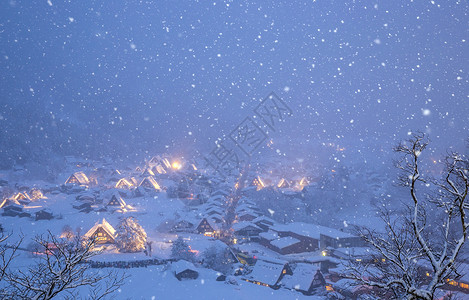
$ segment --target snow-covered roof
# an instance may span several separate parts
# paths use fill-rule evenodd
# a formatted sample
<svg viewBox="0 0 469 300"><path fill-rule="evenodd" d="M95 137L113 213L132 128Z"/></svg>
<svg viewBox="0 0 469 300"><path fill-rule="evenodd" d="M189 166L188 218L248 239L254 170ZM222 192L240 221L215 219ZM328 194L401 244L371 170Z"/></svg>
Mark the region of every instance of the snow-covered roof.
<svg viewBox="0 0 469 300"><path fill-rule="evenodd" d="M272 219L266 216L262 215L260 216L259 216L251 222L256 223L260 222L262 223L277 224L275 223L277 222Z"/></svg>
<svg viewBox="0 0 469 300"><path fill-rule="evenodd" d="M89 180L87 176L82 172L77 172L73 174L67 179L66 183L69 183L72 178L76 178L76 179L79 183L80 184L85 185L89 184Z"/></svg>
<svg viewBox="0 0 469 300"><path fill-rule="evenodd" d="M347 233L331 228L313 224L298 222L295 222L287 224L278 224L271 227L271 229L276 231L283 232L292 232L301 235L316 239L319 239L321 234L334 238L349 238L354 236Z"/></svg>
<svg viewBox="0 0 469 300"><path fill-rule="evenodd" d="M240 206L239 204L235 210L236 214L237 213L244 211L248 211L252 212L252 211L257 208L254 206L247 205L245 204L241 204Z"/></svg>
<svg viewBox="0 0 469 300"><path fill-rule="evenodd" d="M267 231L269 232L261 232L259 235L259 237L263 238L270 241L273 240L278 239L278 234L276 232L272 231Z"/></svg>
<svg viewBox="0 0 469 300"><path fill-rule="evenodd" d="M159 185L156 181L152 176L146 176L141 182L139 186L147 186L152 187L157 190L159 190L161 189Z"/></svg>
<svg viewBox="0 0 469 300"><path fill-rule="evenodd" d="M307 291L310 287L315 276L319 269L318 267L311 264L302 263L298 263L293 271L293 275L287 275L283 278L281 282L288 288Z"/></svg>
<svg viewBox="0 0 469 300"><path fill-rule="evenodd" d="M350 247L348 248L338 248L333 250L333 254L341 258L356 257L364 257L372 255L378 255L377 251L367 247Z"/></svg>
<svg viewBox="0 0 469 300"><path fill-rule="evenodd" d="M8 199L4 199L0 204L0 208L6 207L12 205L16 205L21 206L21 205L16 199L12 198Z"/></svg>
<svg viewBox="0 0 469 300"><path fill-rule="evenodd" d="M238 202L238 205L246 204L247 205L256 206L256 203L251 200L250 199L246 197L242 197Z"/></svg>
<svg viewBox="0 0 469 300"><path fill-rule="evenodd" d="M192 263L185 260L178 260L180 261L172 262L171 265L171 269L177 274L186 270L196 270L196 267Z"/></svg>
<svg viewBox="0 0 469 300"><path fill-rule="evenodd" d="M243 222L239 222L232 225L232 227L234 231L238 231L244 229L248 227L253 227L254 229L263 230L252 222L245 221L241 221Z"/></svg>
<svg viewBox="0 0 469 300"><path fill-rule="evenodd" d="M208 214L212 213L216 213L222 215L224 214L224 212L221 208L215 207L209 207L205 212Z"/></svg>
<svg viewBox="0 0 469 300"><path fill-rule="evenodd" d="M245 216L248 215L255 217L259 216L258 215L256 212L252 211L243 211L239 213L238 216L239 217Z"/></svg>
<svg viewBox="0 0 469 300"><path fill-rule="evenodd" d="M220 195L227 196L229 195L229 192L224 190L219 189L217 190L210 195L213 196Z"/></svg>
<svg viewBox="0 0 469 300"><path fill-rule="evenodd" d="M280 249L282 249L292 245L296 244L300 242L301 241L297 239L292 237L285 237L277 239L271 241L270 244Z"/></svg>
<svg viewBox="0 0 469 300"><path fill-rule="evenodd" d="M210 196L208 200L206 201L208 202L212 202L219 203L223 201L225 201L226 197L223 195L213 195L215 196Z"/></svg>
<svg viewBox="0 0 469 300"><path fill-rule="evenodd" d="M213 221L215 220L213 220L209 217L204 217L204 218L200 220L200 221L196 227L198 228L203 221L206 220L208 224L212 227L212 229L216 231L220 229L220 227Z"/></svg>
<svg viewBox="0 0 469 300"><path fill-rule="evenodd" d="M285 265L267 261L257 260L257 261L253 268L252 272L246 275L245 278L250 280L257 281L270 285L275 285L278 281L282 273L283 269Z"/></svg>
<svg viewBox="0 0 469 300"><path fill-rule="evenodd" d="M333 288L339 290L349 291L349 292L353 293L363 288L364 288L364 286L359 284L356 280L350 279L341 279L339 280L333 284Z"/></svg>
<svg viewBox="0 0 469 300"><path fill-rule="evenodd" d="M111 237L115 237L116 231L103 217L103 219L101 223L99 221L95 223L95 224L84 236L84 237L89 238L91 238L98 228L101 228L107 232Z"/></svg>
<svg viewBox="0 0 469 300"><path fill-rule="evenodd" d="M126 205L125 201L120 196L119 194L113 194L107 205L110 206L116 206L125 207Z"/></svg>
<svg viewBox="0 0 469 300"><path fill-rule="evenodd" d="M133 186L133 183L125 178L121 178L116 184L115 187L118 188L122 186L126 186L129 187Z"/></svg>

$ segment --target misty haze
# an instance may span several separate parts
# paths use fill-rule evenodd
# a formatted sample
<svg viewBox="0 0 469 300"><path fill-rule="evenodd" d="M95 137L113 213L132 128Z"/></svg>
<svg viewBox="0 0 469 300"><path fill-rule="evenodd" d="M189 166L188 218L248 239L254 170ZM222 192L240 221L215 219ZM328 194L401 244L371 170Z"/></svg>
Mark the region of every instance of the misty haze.
<svg viewBox="0 0 469 300"><path fill-rule="evenodd" d="M469 4L465 1L378 1L179 1L114 1L4 0L0 4L0 299L469 299L469 94Z"/></svg>

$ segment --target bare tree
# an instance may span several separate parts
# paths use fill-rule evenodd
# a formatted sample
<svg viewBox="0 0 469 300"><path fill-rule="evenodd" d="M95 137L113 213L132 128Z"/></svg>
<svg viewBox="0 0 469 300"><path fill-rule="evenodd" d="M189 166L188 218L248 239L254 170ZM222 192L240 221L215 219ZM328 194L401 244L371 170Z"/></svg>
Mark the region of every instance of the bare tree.
<svg viewBox="0 0 469 300"><path fill-rule="evenodd" d="M423 134L416 134L408 141L397 146L394 151L402 155L402 159L396 165L402 172L398 182L409 190L409 195L411 200L403 214L397 215L386 208L381 209L379 213L385 225L385 233L365 228L359 228L359 233L374 250L375 255L366 263L352 263L349 275L362 283L376 288L385 293L392 293L395 298L420 299L430 300L434 298L436 290L444 285L447 281L458 277L458 256L467 239L469 225L466 214L468 206L467 199L469 187L469 161L463 156L456 153L448 153L446 160L446 166L442 179L437 181L424 177L422 169L421 154L426 150L428 142ZM439 219L429 217L430 210L432 216L439 215Z"/></svg>
<svg viewBox="0 0 469 300"><path fill-rule="evenodd" d="M3 296L5 293L3 286L4 286L4 279L7 271L11 263L16 256L17 251L22 241L22 238L17 242L13 244L8 244L8 238L12 235L8 234L4 234L3 231L0 234L0 296Z"/></svg>
<svg viewBox="0 0 469 300"><path fill-rule="evenodd" d="M63 297L78 298L78 288L86 286L90 289L86 298L101 299L117 290L124 283L125 275L111 272L105 272L101 270L98 272L93 272L87 261L101 252L95 250L95 240L77 237L71 242L65 239L59 239L49 232L48 235L36 237L35 241L40 245L40 253L37 264L28 268L27 270L19 270L15 272L5 272L5 278L8 283L7 289L9 296L15 299L52 299L60 294Z"/></svg>

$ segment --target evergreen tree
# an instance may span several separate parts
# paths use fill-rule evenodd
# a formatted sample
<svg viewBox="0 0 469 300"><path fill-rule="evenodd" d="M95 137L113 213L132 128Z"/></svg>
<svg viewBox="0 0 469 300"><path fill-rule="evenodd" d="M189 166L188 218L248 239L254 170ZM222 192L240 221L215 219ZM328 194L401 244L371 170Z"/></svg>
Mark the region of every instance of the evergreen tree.
<svg viewBox="0 0 469 300"><path fill-rule="evenodd" d="M189 261L194 261L195 257L194 253L190 252L190 248L188 244L184 241L182 237L179 236L175 242L174 240L171 250L171 258L177 259L181 259Z"/></svg>
<svg viewBox="0 0 469 300"><path fill-rule="evenodd" d="M212 245L205 250L202 255L203 259L203 263L204 267L218 271L225 274L229 272L231 265L234 261L231 254L229 249L225 248L217 247L216 245Z"/></svg>
<svg viewBox="0 0 469 300"><path fill-rule="evenodd" d="M119 251L124 252L136 252L141 251L145 248L145 244L147 239L147 235L144 229L138 223L136 219L132 217L129 217L122 220L119 225L117 229L117 233L116 242Z"/></svg>

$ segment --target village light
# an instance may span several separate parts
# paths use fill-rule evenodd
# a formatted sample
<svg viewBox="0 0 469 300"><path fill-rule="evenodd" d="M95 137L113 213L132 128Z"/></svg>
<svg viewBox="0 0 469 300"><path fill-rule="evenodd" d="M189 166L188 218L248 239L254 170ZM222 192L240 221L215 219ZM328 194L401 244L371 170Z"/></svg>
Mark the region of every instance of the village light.
<svg viewBox="0 0 469 300"><path fill-rule="evenodd" d="M322 256L327 256L327 251L323 251L321 252Z"/></svg>
<svg viewBox="0 0 469 300"><path fill-rule="evenodd" d="M171 166L172 166L172 168L177 170L181 169L182 166L180 162L176 161L174 162L173 162Z"/></svg>

